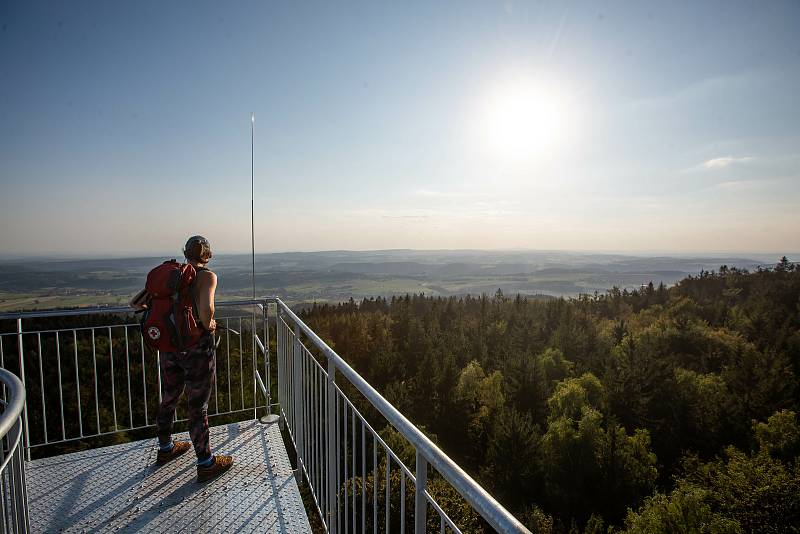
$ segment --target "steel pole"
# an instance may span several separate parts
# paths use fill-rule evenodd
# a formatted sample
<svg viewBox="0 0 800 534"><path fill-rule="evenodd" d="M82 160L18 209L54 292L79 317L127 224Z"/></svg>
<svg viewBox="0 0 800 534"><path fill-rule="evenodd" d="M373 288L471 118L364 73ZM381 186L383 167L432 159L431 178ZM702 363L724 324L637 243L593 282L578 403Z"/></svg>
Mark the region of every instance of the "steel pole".
<svg viewBox="0 0 800 534"><path fill-rule="evenodd" d="M328 357L328 370L326 382L327 398L327 441L326 482L328 517L328 532L332 534L336 533L337 518L336 517L336 507L337 491L335 466L336 464L336 419L335 404L336 400L335 395L335 379L336 369L334 360Z"/></svg>
<svg viewBox="0 0 800 534"><path fill-rule="evenodd" d="M22 329L22 319L18 317L17 322L18 352L20 377L24 389L25 385L25 371ZM27 403L26 401L23 407L24 431L24 441L23 445L28 462L31 461L30 444L28 418Z"/></svg>
<svg viewBox="0 0 800 534"><path fill-rule="evenodd" d="M254 242L254 122L255 124L254 112L251 115L251 246L252 268L252 298L256 300L255 271Z"/></svg>
<svg viewBox="0 0 800 534"><path fill-rule="evenodd" d="M251 113L251 248L252 270L252 299L256 300L255 271L254 238L254 121L255 123L254 113ZM256 345L255 338L257 330L256 327L256 314L255 305L252 308L251 330L252 350L253 412L253 418L257 419L257 404L256 397L257 393L256 372L257 374L256 365L257 360L256 355Z"/></svg>
<svg viewBox="0 0 800 534"><path fill-rule="evenodd" d="M415 498L415 534L424 534L426 530L426 519L427 505L425 493L427 482L427 461L419 449L416 453Z"/></svg>
<svg viewBox="0 0 800 534"><path fill-rule="evenodd" d="M294 415L293 420L295 428L292 429L295 437L295 446L297 458L297 482L301 485L303 481L303 465L304 461L302 456L304 448L304 444L303 427L304 423L303 418L302 373L302 359L300 343L300 330L299 325L295 324L293 344L293 383Z"/></svg>

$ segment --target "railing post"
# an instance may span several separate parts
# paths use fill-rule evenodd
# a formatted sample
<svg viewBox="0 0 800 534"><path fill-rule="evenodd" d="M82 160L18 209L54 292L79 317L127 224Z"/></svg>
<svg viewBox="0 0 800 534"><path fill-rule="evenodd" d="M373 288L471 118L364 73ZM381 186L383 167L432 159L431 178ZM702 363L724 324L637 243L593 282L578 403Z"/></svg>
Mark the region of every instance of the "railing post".
<svg viewBox="0 0 800 534"><path fill-rule="evenodd" d="M280 417L279 424L282 431L285 428L287 411L289 407L286 382L285 339L282 326L282 313L280 305L276 304L276 355L278 367L277 371L278 379L278 401L280 405L279 412Z"/></svg>
<svg viewBox="0 0 800 534"><path fill-rule="evenodd" d="M26 383L24 357L22 329L22 319L18 317L17 322L18 351L20 379L22 382L24 388ZM23 408L24 434L23 447L28 461L31 461L30 448L30 442L28 420L27 403L26 401Z"/></svg>
<svg viewBox="0 0 800 534"><path fill-rule="evenodd" d="M257 367L257 344L256 340L258 332L256 321L256 304L252 305L253 310L251 318L251 335L252 355L251 359L252 371L251 380L252 378L253 398L252 400L253 404L253 420L258 420L257 407L258 384L256 376L258 372Z"/></svg>
<svg viewBox="0 0 800 534"><path fill-rule="evenodd" d="M272 415L271 408L272 403L271 394L270 360L269 333L269 324L268 301L264 299L263 306L264 343L264 361L266 394L266 415Z"/></svg>
<svg viewBox="0 0 800 534"><path fill-rule="evenodd" d="M3 498L6 492L5 479L3 472L0 472L0 484L3 484L0 488L0 502L2 502L2 511L0 511L0 532L6 533L10 531L10 530L6 524L6 519L7 509ZM5 446L6 437L0 437L0 464L2 464L6 457L5 449L6 445ZM5 394L2 400L6 400ZM10 446L10 439L9 441L9 448Z"/></svg>
<svg viewBox="0 0 800 534"><path fill-rule="evenodd" d="M335 405L336 401L335 384L335 377L336 369L334 359L328 354L328 370L326 382L327 402L327 429L326 433L327 437L326 485L328 516L328 533L335 534L337 522L336 513L336 502L338 489L336 483L336 474L335 470L336 460L336 429L337 427Z"/></svg>
<svg viewBox="0 0 800 534"><path fill-rule="evenodd" d="M265 374L264 379L265 395L266 413L259 419L262 424L272 424L276 422L281 422L280 413L276 415L272 413L272 400L271 385L270 366L269 329L269 316L268 299L263 300L263 308L262 313L263 317L264 353L264 366ZM276 357L279 358L280 350L276 345ZM276 319L276 336L278 336L278 322ZM277 314L277 302L276 304L276 316ZM278 368L280 371L280 362ZM281 429L284 428L281 423Z"/></svg>
<svg viewBox="0 0 800 534"><path fill-rule="evenodd" d="M303 460L302 455L304 439L303 432L304 421L302 421L303 414L302 375L302 357L300 343L300 330L299 325L295 324L294 328L293 351L293 383L294 415L293 420L295 427L292 429L295 437L295 445L297 461L297 474L296 476L298 484L302 484L303 478Z"/></svg>
<svg viewBox="0 0 800 534"><path fill-rule="evenodd" d="M415 534L424 534L426 530L426 523L427 505L425 493L427 482L427 461L421 452L418 449L416 453L415 496Z"/></svg>
<svg viewBox="0 0 800 534"><path fill-rule="evenodd" d="M25 464L24 455L21 450L14 450L13 457L8 467L12 468L12 474L9 482L17 486L14 492L17 513L15 519L15 528L20 532L30 532L29 509L25 471Z"/></svg>

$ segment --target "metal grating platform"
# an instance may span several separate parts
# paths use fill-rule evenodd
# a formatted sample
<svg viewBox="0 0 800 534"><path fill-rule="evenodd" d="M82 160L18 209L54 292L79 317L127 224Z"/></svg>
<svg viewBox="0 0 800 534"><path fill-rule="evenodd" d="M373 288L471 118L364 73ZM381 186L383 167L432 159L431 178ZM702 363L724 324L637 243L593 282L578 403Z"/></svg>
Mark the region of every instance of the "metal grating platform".
<svg viewBox="0 0 800 534"><path fill-rule="evenodd" d="M192 450L163 467L155 467L155 440L151 439L32 461L27 468L31 528L33 532L136 532L249 532L310 533L311 529L277 424L263 426L255 420L211 428L211 441L214 452L234 455L234 467L216 480L203 484L196 483L195 458ZM181 439L189 439L185 433L176 436Z"/></svg>

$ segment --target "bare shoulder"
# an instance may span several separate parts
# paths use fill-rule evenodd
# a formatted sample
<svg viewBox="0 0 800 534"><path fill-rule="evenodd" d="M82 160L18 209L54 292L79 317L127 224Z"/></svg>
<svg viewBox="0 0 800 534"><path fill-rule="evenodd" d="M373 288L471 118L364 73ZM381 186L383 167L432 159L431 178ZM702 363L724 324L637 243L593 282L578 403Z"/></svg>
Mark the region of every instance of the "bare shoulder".
<svg viewBox="0 0 800 534"><path fill-rule="evenodd" d="M216 285L217 281L217 275L213 272L209 270L204 270L197 273L197 281L200 286L208 287Z"/></svg>

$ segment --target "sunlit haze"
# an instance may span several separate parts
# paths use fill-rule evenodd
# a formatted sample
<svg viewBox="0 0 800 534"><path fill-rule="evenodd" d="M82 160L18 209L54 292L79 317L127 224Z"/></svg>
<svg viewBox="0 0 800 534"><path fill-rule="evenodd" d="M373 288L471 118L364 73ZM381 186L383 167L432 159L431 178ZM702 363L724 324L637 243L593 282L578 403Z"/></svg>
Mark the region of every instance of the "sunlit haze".
<svg viewBox="0 0 800 534"><path fill-rule="evenodd" d="M514 79L499 83L495 89L481 99L485 107L483 120L476 121L476 129L486 137L478 141L500 161L515 163L544 159L555 154L561 148L569 148L569 141L567 137L576 115L576 103L570 100L567 88L554 85L543 79L540 73L527 79Z"/></svg>
<svg viewBox="0 0 800 534"><path fill-rule="evenodd" d="M741 251L786 253L800 251L800 38L800 2L609 3L559 2L312 3L36 2L11 1L0 4L0 217L0 254L143 254L178 250L188 235L205 234L219 253L250 249L250 113L255 113L255 233L256 251L414 249L529 249L639 251Z"/></svg>

